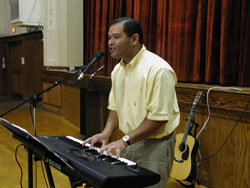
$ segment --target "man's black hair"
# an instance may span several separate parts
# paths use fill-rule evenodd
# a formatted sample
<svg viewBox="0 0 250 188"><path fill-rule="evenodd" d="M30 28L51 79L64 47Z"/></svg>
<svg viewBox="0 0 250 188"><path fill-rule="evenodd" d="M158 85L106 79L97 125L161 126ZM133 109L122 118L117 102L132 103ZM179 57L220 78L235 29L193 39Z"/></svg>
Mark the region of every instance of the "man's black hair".
<svg viewBox="0 0 250 188"><path fill-rule="evenodd" d="M143 43L143 34L141 26L141 24L137 21L131 18L125 17L120 17L110 22L109 26L113 25L117 23L123 23L124 28L123 29L125 33L126 33L128 37L130 37L134 34L137 33L139 36L139 41L142 45Z"/></svg>

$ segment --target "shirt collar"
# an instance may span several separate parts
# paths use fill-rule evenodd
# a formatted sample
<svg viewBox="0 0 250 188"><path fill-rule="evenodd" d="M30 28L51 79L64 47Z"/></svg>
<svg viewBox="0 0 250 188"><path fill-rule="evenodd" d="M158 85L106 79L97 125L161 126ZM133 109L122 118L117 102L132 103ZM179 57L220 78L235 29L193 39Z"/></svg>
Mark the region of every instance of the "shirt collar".
<svg viewBox="0 0 250 188"><path fill-rule="evenodd" d="M125 68L126 66L133 67L137 64L142 56L143 53L146 49L145 45L143 44L141 49L140 50L136 55L130 62L131 63L125 64L122 58L121 62L120 60L120 65Z"/></svg>

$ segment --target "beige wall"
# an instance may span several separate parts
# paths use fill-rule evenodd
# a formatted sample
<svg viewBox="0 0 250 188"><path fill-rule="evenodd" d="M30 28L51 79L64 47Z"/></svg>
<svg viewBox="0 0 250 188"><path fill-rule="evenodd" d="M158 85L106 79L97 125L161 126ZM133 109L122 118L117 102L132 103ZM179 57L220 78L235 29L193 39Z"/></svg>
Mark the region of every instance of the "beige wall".
<svg viewBox="0 0 250 188"><path fill-rule="evenodd" d="M83 66L83 0L47 0L45 4L44 31L44 66L64 66L68 67Z"/></svg>
<svg viewBox="0 0 250 188"><path fill-rule="evenodd" d="M26 28L17 27L16 30L16 32L14 33L11 32L11 27L12 25L10 23L10 9L9 0L0 0L0 37L2 37L16 35L24 33L27 33Z"/></svg>

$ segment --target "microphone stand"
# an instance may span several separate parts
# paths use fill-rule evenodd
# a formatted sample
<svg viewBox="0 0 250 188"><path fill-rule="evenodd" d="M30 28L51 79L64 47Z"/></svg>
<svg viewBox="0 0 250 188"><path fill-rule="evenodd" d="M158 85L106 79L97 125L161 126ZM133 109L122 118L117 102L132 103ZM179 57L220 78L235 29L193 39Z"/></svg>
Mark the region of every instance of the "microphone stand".
<svg viewBox="0 0 250 188"><path fill-rule="evenodd" d="M34 136L36 136L36 107L38 102L42 100L41 99L40 96L44 93L49 91L56 86L61 84L67 80L68 80L77 74L86 70L86 66L82 66L80 69L66 77L58 81L54 82L54 84L42 91L36 94L34 94L28 99L17 105L6 112L0 115L0 118L11 112L25 104L25 103L30 102L31 105L32 103L33 109L33 115L32 119L34 130ZM33 176L32 151L30 148L27 148L28 154L28 187L31 188L33 187ZM53 179L52 178L50 171L47 173L49 179ZM37 171L36 167L36 163L35 165L35 176ZM35 178L35 184L36 186L37 179L36 175ZM53 185L53 180L52 180L51 187L55 187Z"/></svg>

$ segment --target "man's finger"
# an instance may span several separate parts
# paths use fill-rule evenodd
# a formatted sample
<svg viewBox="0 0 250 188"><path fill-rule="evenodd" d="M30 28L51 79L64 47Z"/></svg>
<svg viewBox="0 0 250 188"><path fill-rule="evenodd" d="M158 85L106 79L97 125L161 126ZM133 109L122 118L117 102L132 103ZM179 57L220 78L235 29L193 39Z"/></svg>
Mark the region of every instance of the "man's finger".
<svg viewBox="0 0 250 188"><path fill-rule="evenodd" d="M119 158L121 153L121 152L120 148L116 148L115 150L116 152L116 154Z"/></svg>
<svg viewBox="0 0 250 188"><path fill-rule="evenodd" d="M90 143L90 148L92 148L97 141L98 139L97 138L93 138Z"/></svg>
<svg viewBox="0 0 250 188"><path fill-rule="evenodd" d="M87 144L85 143L89 143L91 139L92 138L87 138L89 139L84 140L82 144L84 146Z"/></svg>

